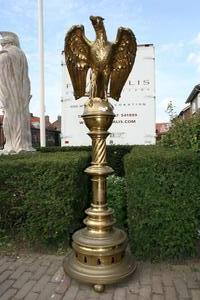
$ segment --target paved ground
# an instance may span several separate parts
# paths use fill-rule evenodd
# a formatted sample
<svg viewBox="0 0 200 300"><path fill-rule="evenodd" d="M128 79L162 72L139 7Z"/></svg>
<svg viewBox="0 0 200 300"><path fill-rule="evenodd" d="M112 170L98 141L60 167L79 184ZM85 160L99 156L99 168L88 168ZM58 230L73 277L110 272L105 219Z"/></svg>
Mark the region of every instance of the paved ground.
<svg viewBox="0 0 200 300"><path fill-rule="evenodd" d="M137 270L129 279L119 284L108 286L103 294L99 294L95 293L91 286L80 284L64 275L62 268L62 261L63 257L52 255L43 255L31 254L31 255L9 256L0 255L0 299L3 300L13 299L40 300L50 299L57 300L61 299L66 300L172 300L177 299L181 300L185 299L196 300L200 300L200 261L191 261L181 265L154 264L146 263L139 263Z"/></svg>

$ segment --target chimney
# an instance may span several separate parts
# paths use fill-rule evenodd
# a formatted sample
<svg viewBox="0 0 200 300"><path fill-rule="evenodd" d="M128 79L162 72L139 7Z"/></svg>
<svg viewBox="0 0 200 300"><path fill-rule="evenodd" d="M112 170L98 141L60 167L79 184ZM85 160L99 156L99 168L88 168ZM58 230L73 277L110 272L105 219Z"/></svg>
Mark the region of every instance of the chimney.
<svg viewBox="0 0 200 300"><path fill-rule="evenodd" d="M57 118L58 123L61 124L61 117L60 114Z"/></svg>

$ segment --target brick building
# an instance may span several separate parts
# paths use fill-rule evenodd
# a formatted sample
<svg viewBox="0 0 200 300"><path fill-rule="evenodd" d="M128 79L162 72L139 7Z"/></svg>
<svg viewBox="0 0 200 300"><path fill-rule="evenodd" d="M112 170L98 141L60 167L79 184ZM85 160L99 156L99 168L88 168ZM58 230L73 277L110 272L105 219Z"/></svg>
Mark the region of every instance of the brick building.
<svg viewBox="0 0 200 300"><path fill-rule="evenodd" d="M192 90L185 102L188 105L179 113L178 117L184 119L186 119L190 117L195 114L195 113L200 111L200 84L197 84Z"/></svg>
<svg viewBox="0 0 200 300"><path fill-rule="evenodd" d="M179 118L186 119L190 117L191 115L191 106L189 105L187 106L183 109L181 111L178 116Z"/></svg>
<svg viewBox="0 0 200 300"><path fill-rule="evenodd" d="M190 105L191 110L191 114L193 114L199 111L200 111L200 84L199 84L195 86L188 97L186 101L186 103Z"/></svg>
<svg viewBox="0 0 200 300"><path fill-rule="evenodd" d="M156 123L156 141L159 141L163 135L165 135L168 131L171 125L171 123L166 123L162 122L164 123Z"/></svg>
<svg viewBox="0 0 200 300"><path fill-rule="evenodd" d="M60 146L60 136L61 120L59 115L58 118L55 122L51 123L49 119L49 116L45 116L46 134L46 145L49 146ZM39 147L40 145L40 118L31 114L31 129L32 141L33 147ZM3 146L5 142L2 125L3 125L3 115L0 115L0 149L3 149ZM59 126L60 123L60 128Z"/></svg>

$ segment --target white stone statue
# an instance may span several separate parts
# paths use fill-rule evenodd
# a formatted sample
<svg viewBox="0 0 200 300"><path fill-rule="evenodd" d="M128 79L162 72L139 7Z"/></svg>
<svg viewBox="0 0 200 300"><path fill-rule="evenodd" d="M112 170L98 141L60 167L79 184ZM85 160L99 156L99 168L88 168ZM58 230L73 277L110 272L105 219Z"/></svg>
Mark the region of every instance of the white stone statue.
<svg viewBox="0 0 200 300"><path fill-rule="evenodd" d="M12 154L29 151L36 151L32 147L30 125L29 103L31 98L30 91L30 81L28 75L28 66L26 56L20 48L19 40L16 34L9 32L0 32L1 37L0 42L1 47L0 52L0 106L4 112L3 127L4 134L6 141L4 149L0 151L0 154Z"/></svg>

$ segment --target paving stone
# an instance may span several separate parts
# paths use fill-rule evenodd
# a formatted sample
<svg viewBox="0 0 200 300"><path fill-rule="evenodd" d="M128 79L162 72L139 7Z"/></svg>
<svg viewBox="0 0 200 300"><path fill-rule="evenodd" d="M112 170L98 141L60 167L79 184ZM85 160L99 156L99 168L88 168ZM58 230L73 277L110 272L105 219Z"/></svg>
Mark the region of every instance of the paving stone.
<svg viewBox="0 0 200 300"><path fill-rule="evenodd" d="M152 300L165 300L163 295L153 295Z"/></svg>
<svg viewBox="0 0 200 300"><path fill-rule="evenodd" d="M22 299L27 295L34 285L35 285L36 281L31 280L27 282L23 285L23 286L18 292L15 296L16 299Z"/></svg>
<svg viewBox="0 0 200 300"><path fill-rule="evenodd" d="M88 284L80 282L79 285L79 289L82 290L90 290L91 288L91 284Z"/></svg>
<svg viewBox="0 0 200 300"><path fill-rule="evenodd" d="M127 290L124 288L116 288L114 292L113 300L126 300L126 294Z"/></svg>
<svg viewBox="0 0 200 300"><path fill-rule="evenodd" d="M88 293L88 299L86 300L100 300L100 293L95 292L93 288L89 290Z"/></svg>
<svg viewBox="0 0 200 300"><path fill-rule="evenodd" d="M54 294L54 293L51 295L51 299L55 300L59 300L63 299L63 296L59 294Z"/></svg>
<svg viewBox="0 0 200 300"><path fill-rule="evenodd" d="M200 272L196 272L196 277L199 282L200 280Z"/></svg>
<svg viewBox="0 0 200 300"><path fill-rule="evenodd" d="M200 290L191 290L192 298L192 300L199 300L200 298Z"/></svg>
<svg viewBox="0 0 200 300"><path fill-rule="evenodd" d="M37 293L31 292L23 299L26 300L36 300L39 296L39 294Z"/></svg>
<svg viewBox="0 0 200 300"><path fill-rule="evenodd" d="M61 281L57 287L55 292L59 294L64 294L67 289L69 288L71 280L68 276L65 275L63 279Z"/></svg>
<svg viewBox="0 0 200 300"><path fill-rule="evenodd" d="M40 267L40 263L37 261L36 261L32 264L28 264L27 269L27 271L29 271L35 274L38 270Z"/></svg>
<svg viewBox="0 0 200 300"><path fill-rule="evenodd" d="M136 266L136 270L132 273L133 274L129 276L126 280L126 282L130 280L139 281L140 277L141 274L143 270L143 266L142 263L137 263Z"/></svg>
<svg viewBox="0 0 200 300"><path fill-rule="evenodd" d="M0 284L8 278L12 273L12 271L7 270L3 272L0 276Z"/></svg>
<svg viewBox="0 0 200 300"><path fill-rule="evenodd" d="M43 275L46 273L47 267L48 266L39 266L39 267L34 274L32 278L34 279L32 280L39 280L42 276Z"/></svg>
<svg viewBox="0 0 200 300"><path fill-rule="evenodd" d="M123 280L119 282L118 281L115 285L114 283L115 288L126 288L128 284L127 281L128 280Z"/></svg>
<svg viewBox="0 0 200 300"><path fill-rule="evenodd" d="M145 297L147 296L138 295L138 300L151 300L151 297L149 296Z"/></svg>
<svg viewBox="0 0 200 300"><path fill-rule="evenodd" d="M9 257L8 255L7 260L7 262L15 263L15 262L17 258L15 257Z"/></svg>
<svg viewBox="0 0 200 300"><path fill-rule="evenodd" d="M12 297L16 294L17 290L18 289L15 289L11 288L7 290L7 292L2 295L0 299L3 300L9 300L14 298Z"/></svg>
<svg viewBox="0 0 200 300"><path fill-rule="evenodd" d="M187 265L172 265L171 268L172 270L180 274L183 273L191 272L190 271L190 267Z"/></svg>
<svg viewBox="0 0 200 300"><path fill-rule="evenodd" d="M24 272L15 282L13 285L14 288L18 288L18 289L22 288L23 285L31 278L32 274L31 272Z"/></svg>
<svg viewBox="0 0 200 300"><path fill-rule="evenodd" d="M132 293L136 294L139 293L140 286L139 281L137 281L131 280L133 281L129 281L128 286L128 290Z"/></svg>
<svg viewBox="0 0 200 300"><path fill-rule="evenodd" d="M55 290L56 284L54 283L50 283L48 282L45 286L43 290L42 289L40 296L39 294L38 300L47 300L54 299L55 297Z"/></svg>
<svg viewBox="0 0 200 300"><path fill-rule="evenodd" d="M46 275L43 275L33 288L32 291L35 292L41 292L43 290L50 279L50 276Z"/></svg>
<svg viewBox="0 0 200 300"><path fill-rule="evenodd" d="M176 295L176 292L174 287L166 287L164 288L165 294L165 299L168 300L176 300L178 299Z"/></svg>
<svg viewBox="0 0 200 300"><path fill-rule="evenodd" d="M14 280L6 280L1 284L0 291L0 297L2 295L11 287L14 282Z"/></svg>
<svg viewBox="0 0 200 300"><path fill-rule="evenodd" d="M152 270L152 275L157 275L157 276L162 274L163 270L162 271L162 266L161 265L157 263L158 264L152 264L151 268Z"/></svg>
<svg viewBox="0 0 200 300"><path fill-rule="evenodd" d="M165 287L166 286L173 286L173 279L172 272L170 271L165 271L162 275L162 281Z"/></svg>
<svg viewBox="0 0 200 300"><path fill-rule="evenodd" d="M106 285L105 288L105 293L114 294L114 292L116 288L117 287L113 284L111 285Z"/></svg>
<svg viewBox="0 0 200 300"><path fill-rule="evenodd" d="M55 262L57 263L52 263L48 268L46 272L47 275L52 275L52 276L58 271L60 267L60 263Z"/></svg>
<svg viewBox="0 0 200 300"><path fill-rule="evenodd" d="M152 292L156 294L163 294L163 290L162 286L161 277L159 276L152 276Z"/></svg>
<svg viewBox="0 0 200 300"><path fill-rule="evenodd" d="M18 267L15 271L10 277L12 279L18 279L21 275L22 274L26 271L26 267L23 265L22 265Z"/></svg>
<svg viewBox="0 0 200 300"><path fill-rule="evenodd" d="M102 300L112 300L113 298L111 294L105 293L101 293L99 299Z"/></svg>
<svg viewBox="0 0 200 300"><path fill-rule="evenodd" d="M94 291L91 284L86 284L80 283L75 280L65 276L62 267L62 257L47 255L32 255L20 255L20 258L3 256L0 256L0 300L22 300L75 300L187 300L200 300L200 261L198 260L181 265L139 263L139 269L127 279L119 283L106 286L105 292L99 294Z"/></svg>
<svg viewBox="0 0 200 300"><path fill-rule="evenodd" d="M19 266L23 266L22 265L21 259L17 258L16 259L16 260L12 262L9 266L9 270L15 271L13 270L16 270Z"/></svg>
<svg viewBox="0 0 200 300"><path fill-rule="evenodd" d="M77 287L78 286L79 288L80 283L76 280L75 279L71 279L71 286L76 286Z"/></svg>
<svg viewBox="0 0 200 300"><path fill-rule="evenodd" d="M200 283L197 279L196 274L192 272L190 272L186 274L185 279L188 288L193 289L200 288Z"/></svg>
<svg viewBox="0 0 200 300"><path fill-rule="evenodd" d="M45 255L43 259L42 257L41 266L45 266L49 267L51 265L52 261L52 260L51 256L47 255Z"/></svg>
<svg viewBox="0 0 200 300"><path fill-rule="evenodd" d="M5 255L4 257L0 257L0 266L4 264L7 260L7 257Z"/></svg>
<svg viewBox="0 0 200 300"><path fill-rule="evenodd" d="M33 264L37 258L39 256L34 255L29 257L28 257L25 262L25 264Z"/></svg>
<svg viewBox="0 0 200 300"><path fill-rule="evenodd" d="M11 264L11 262L7 262L3 263L0 267L0 274L4 272L5 270L9 269L9 267Z"/></svg>
<svg viewBox="0 0 200 300"><path fill-rule="evenodd" d="M148 298L148 296L150 300L151 290L151 286L145 285L143 286L141 286L140 289L139 293L141 297L142 296Z"/></svg>
<svg viewBox="0 0 200 300"><path fill-rule="evenodd" d="M189 299L189 295L187 287L185 283L182 279L178 278L176 278L175 280L174 278L174 282L176 290L179 296L185 298L183 297L187 298L188 297Z"/></svg>
<svg viewBox="0 0 200 300"><path fill-rule="evenodd" d="M78 285L71 285L67 291L66 292L63 298L63 300L70 300L68 299L73 300L75 299L79 289Z"/></svg>
<svg viewBox="0 0 200 300"><path fill-rule="evenodd" d="M65 275L62 267L60 267L58 271L54 274L51 280L51 282L58 283L56 282L61 282L61 281L64 276Z"/></svg>
<svg viewBox="0 0 200 300"><path fill-rule="evenodd" d="M145 267L140 274L140 283L143 285L150 285L151 283L150 269L149 268L145 269Z"/></svg>
<svg viewBox="0 0 200 300"><path fill-rule="evenodd" d="M79 290L75 298L74 299L77 300L84 300L88 299L89 295L89 291L85 290ZM71 298L66 298L66 300L70 299ZM63 300L65 299L64 297ZM72 299L73 300L73 297Z"/></svg>
<svg viewBox="0 0 200 300"><path fill-rule="evenodd" d="M127 293L127 300L139 300L139 295L131 293L129 290ZM109 298L108 300L110 300Z"/></svg>

